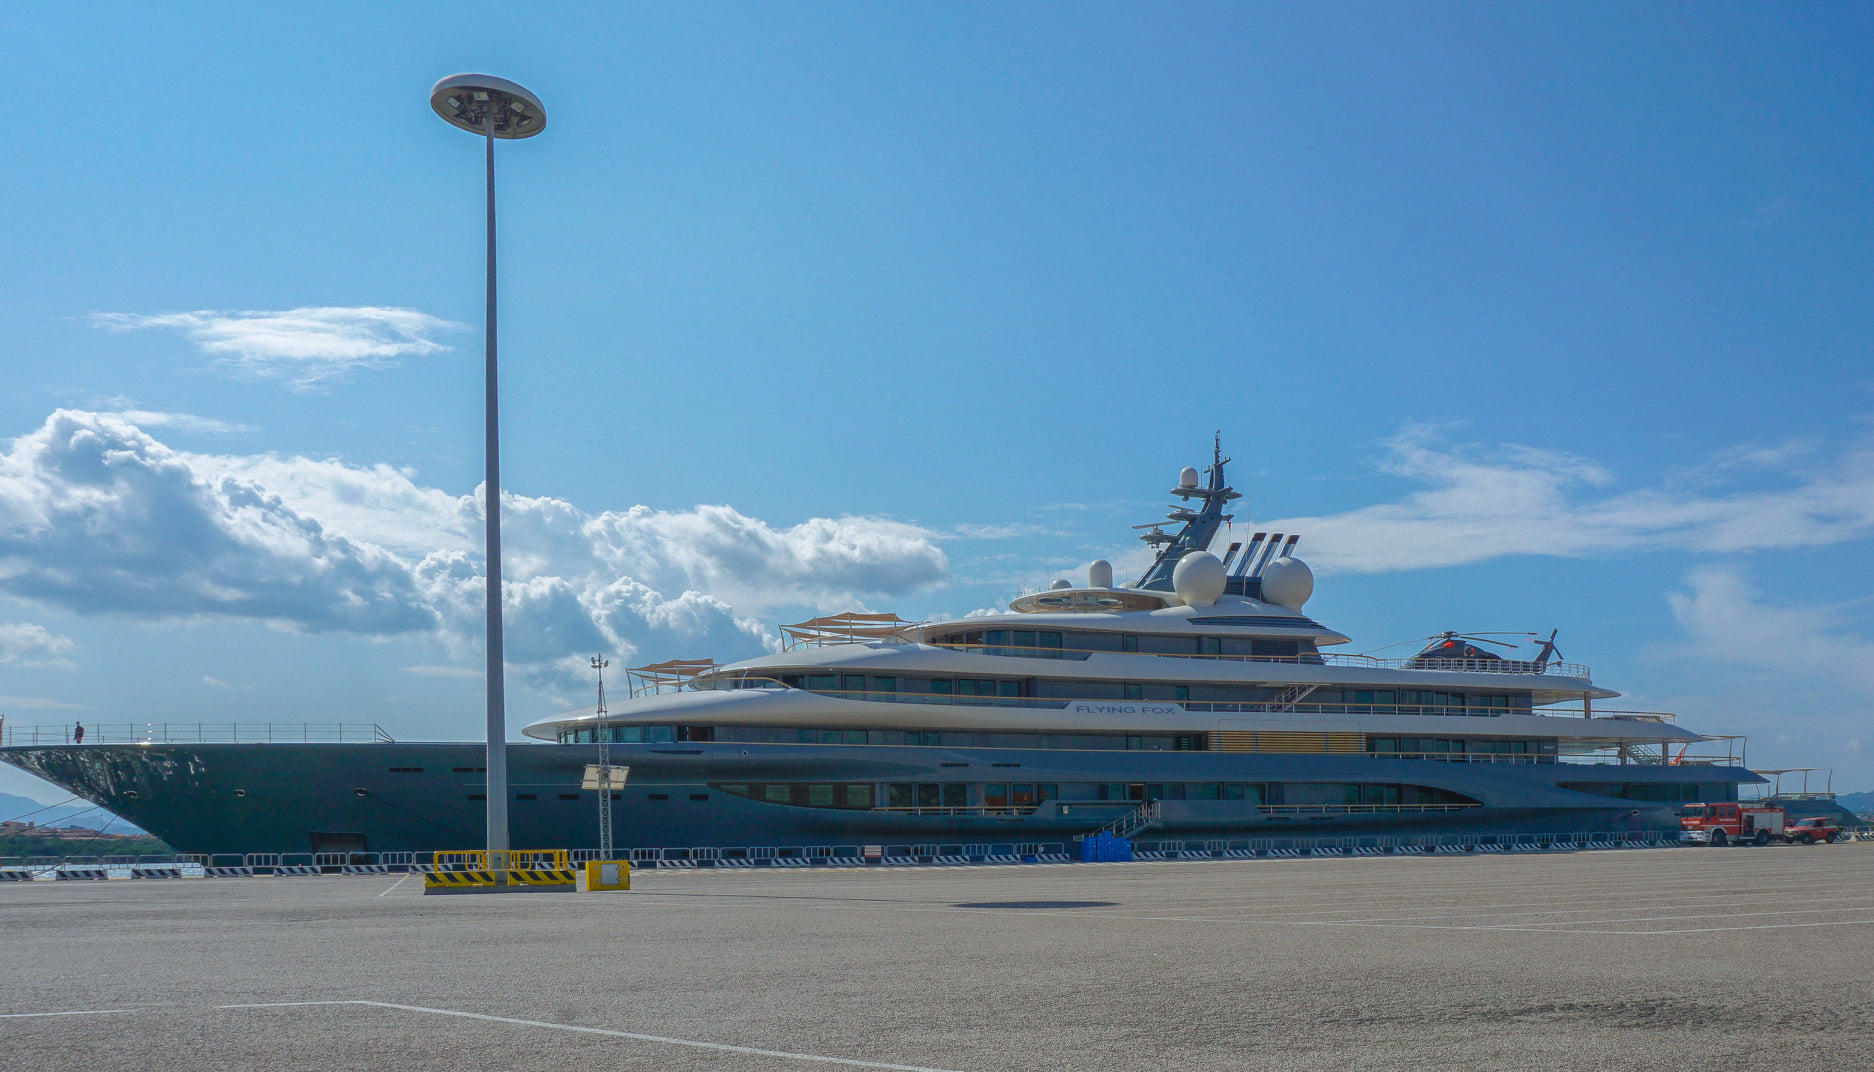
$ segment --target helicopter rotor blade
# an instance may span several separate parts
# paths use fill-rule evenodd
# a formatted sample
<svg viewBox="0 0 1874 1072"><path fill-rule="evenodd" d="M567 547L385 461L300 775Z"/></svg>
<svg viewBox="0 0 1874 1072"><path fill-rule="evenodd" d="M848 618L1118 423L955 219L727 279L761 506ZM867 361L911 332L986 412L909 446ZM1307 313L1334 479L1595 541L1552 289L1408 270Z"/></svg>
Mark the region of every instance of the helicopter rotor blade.
<svg viewBox="0 0 1874 1072"><path fill-rule="evenodd" d="M1518 647L1516 643L1492 640L1485 634L1478 633L1464 634L1452 632L1448 632L1425 637L1424 640L1452 640L1457 639L1470 640L1510 648ZM1504 631L1494 635L1531 636L1535 634Z"/></svg>

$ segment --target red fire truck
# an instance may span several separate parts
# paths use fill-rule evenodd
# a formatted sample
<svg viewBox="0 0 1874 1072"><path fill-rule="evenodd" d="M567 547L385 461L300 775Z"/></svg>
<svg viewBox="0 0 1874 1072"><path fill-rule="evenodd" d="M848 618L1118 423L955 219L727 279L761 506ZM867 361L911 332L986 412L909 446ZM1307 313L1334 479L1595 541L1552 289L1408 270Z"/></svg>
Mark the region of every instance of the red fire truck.
<svg viewBox="0 0 1874 1072"><path fill-rule="evenodd" d="M1746 843L1764 845L1783 837L1785 816L1783 808L1746 803L1721 802L1687 804L1680 808L1681 839L1715 846Z"/></svg>

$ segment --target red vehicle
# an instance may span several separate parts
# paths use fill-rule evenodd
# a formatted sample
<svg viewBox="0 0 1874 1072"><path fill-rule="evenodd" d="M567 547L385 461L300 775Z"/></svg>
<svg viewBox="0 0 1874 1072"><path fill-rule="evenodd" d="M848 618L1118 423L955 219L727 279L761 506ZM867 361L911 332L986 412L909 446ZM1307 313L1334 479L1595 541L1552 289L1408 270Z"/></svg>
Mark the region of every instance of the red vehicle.
<svg viewBox="0 0 1874 1072"><path fill-rule="evenodd" d="M1767 844L1784 836L1785 814L1783 808L1733 802L1687 804L1680 808L1681 836L1684 840L1720 846L1735 843Z"/></svg>
<svg viewBox="0 0 1874 1072"><path fill-rule="evenodd" d="M1784 839L1791 842L1799 842L1803 844L1813 844L1818 841L1833 843L1841 836L1841 828L1835 820L1824 816L1796 820L1785 828Z"/></svg>

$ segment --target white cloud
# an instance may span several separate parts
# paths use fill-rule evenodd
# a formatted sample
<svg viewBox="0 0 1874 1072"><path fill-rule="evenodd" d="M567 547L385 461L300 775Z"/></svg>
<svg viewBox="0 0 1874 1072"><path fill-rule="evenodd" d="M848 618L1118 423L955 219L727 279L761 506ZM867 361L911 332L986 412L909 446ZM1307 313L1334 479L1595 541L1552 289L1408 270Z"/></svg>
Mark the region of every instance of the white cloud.
<svg viewBox="0 0 1874 1072"><path fill-rule="evenodd" d="M32 623L0 623L0 665L17 664L28 667L71 669L76 666L67 657L75 650L76 644L68 637L50 632L42 626Z"/></svg>
<svg viewBox="0 0 1874 1072"><path fill-rule="evenodd" d="M385 367L406 356L422 356L450 349L430 336L463 327L409 308L369 307L311 307L282 311L200 311L145 315L125 313L93 313L93 322L112 330L167 329L179 331L222 366L253 377L283 379L297 389L307 389L341 378L353 370Z"/></svg>
<svg viewBox="0 0 1874 1072"><path fill-rule="evenodd" d="M958 539L992 541L1034 537L1053 534L1051 530L1044 526L1027 523L981 524L963 523L953 527L949 536Z"/></svg>
<svg viewBox="0 0 1874 1072"><path fill-rule="evenodd" d="M472 679L482 679L485 674L485 669L440 665L415 665L402 668L404 672L420 676Z"/></svg>
<svg viewBox="0 0 1874 1072"><path fill-rule="evenodd" d="M0 458L0 592L86 613L123 613L152 618L220 617L258 619L309 630L388 634L433 629L436 615L420 602L408 566L380 547L326 531L316 519L294 509L264 487L225 473L200 470L120 416L59 410L38 430L13 440Z"/></svg>
<svg viewBox="0 0 1874 1072"><path fill-rule="evenodd" d="M51 710L90 710L90 705L74 703L39 697L0 696L0 708Z"/></svg>
<svg viewBox="0 0 1874 1072"><path fill-rule="evenodd" d="M1713 479L1727 471L1753 467L1782 477L1783 486L1724 492L1686 485L1713 482L1675 479L1671 485L1615 493L1613 474L1595 461L1564 453L1504 444L1492 450L1446 445L1433 429L1414 425L1390 441L1386 471L1428 486L1399 500L1332 515L1257 522L1256 528L1303 533L1302 553L1318 570L1373 572L1459 565L1509 555L1583 556L1636 548L1728 553L1827 545L1874 536L1874 450L1860 444L1829 462L1802 470L1792 464L1811 452L1800 444L1723 453L1707 468Z"/></svg>
<svg viewBox="0 0 1874 1072"><path fill-rule="evenodd" d="M1674 615L1692 643L1694 653L1732 667L1749 667L1776 671L1780 679L1829 681L1874 699L1874 640L1851 631L1853 604L1806 606L1765 603L1740 569L1729 565L1712 565L1693 570L1686 579L1691 591L1670 593L1667 597Z"/></svg>
<svg viewBox="0 0 1874 1072"><path fill-rule="evenodd" d="M296 457L203 455L175 452L120 415L62 410L0 452L0 592L84 613L122 614L148 620L200 618L249 619L300 631L438 635L461 660L479 648L484 621L480 492L459 496L419 484L409 471ZM622 659L666 653L742 657L776 643L749 615L799 603L848 610L871 594L898 595L947 581L946 558L923 530L884 518L818 518L780 529L721 504L674 512L639 508L591 515L559 500L504 495L504 610L508 661L526 673L557 674L563 660L603 652Z"/></svg>

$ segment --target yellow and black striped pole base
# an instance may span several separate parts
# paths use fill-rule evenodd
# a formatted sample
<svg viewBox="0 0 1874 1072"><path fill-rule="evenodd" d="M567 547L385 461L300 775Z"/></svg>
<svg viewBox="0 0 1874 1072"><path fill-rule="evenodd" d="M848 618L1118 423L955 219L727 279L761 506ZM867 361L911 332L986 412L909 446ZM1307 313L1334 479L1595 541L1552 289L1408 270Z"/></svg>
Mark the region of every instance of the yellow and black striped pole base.
<svg viewBox="0 0 1874 1072"><path fill-rule="evenodd" d="M570 869L510 869L505 872L506 884L496 884L494 872L487 870L446 871L429 873L424 876L424 894L488 893L526 891L534 892L573 891L577 889L575 872Z"/></svg>

